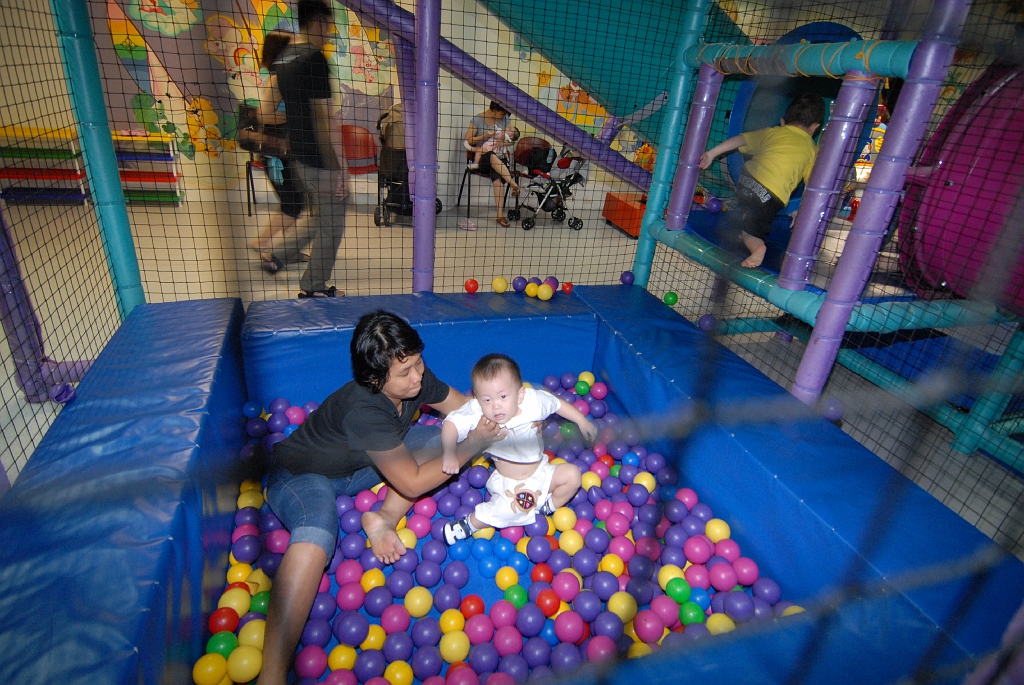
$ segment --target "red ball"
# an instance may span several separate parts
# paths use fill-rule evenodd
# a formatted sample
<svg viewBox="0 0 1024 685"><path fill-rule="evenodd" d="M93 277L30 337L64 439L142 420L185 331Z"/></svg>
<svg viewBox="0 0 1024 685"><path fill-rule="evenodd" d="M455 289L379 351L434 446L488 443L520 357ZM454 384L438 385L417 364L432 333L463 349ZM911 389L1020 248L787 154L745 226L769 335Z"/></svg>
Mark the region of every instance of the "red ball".
<svg viewBox="0 0 1024 685"><path fill-rule="evenodd" d="M465 289L469 293L476 293L479 288L479 282L471 278L466 281L464 285Z"/></svg>
<svg viewBox="0 0 1024 685"><path fill-rule="evenodd" d="M468 619L476 615L483 614L485 609L484 601L478 595L472 594L464 598L460 605L460 610L464 617Z"/></svg>
<svg viewBox="0 0 1024 685"><path fill-rule="evenodd" d="M615 465L615 459L610 455L606 454L601 456L596 460L605 464L609 469Z"/></svg>
<svg viewBox="0 0 1024 685"><path fill-rule="evenodd" d="M573 289L573 283L569 282L564 282L561 287L562 291L567 294L571 293Z"/></svg>
<svg viewBox="0 0 1024 685"><path fill-rule="evenodd" d="M225 631L232 632L236 630L239 623L239 616L233 608L227 607L221 607L212 612L208 621L208 626L212 634Z"/></svg>
<svg viewBox="0 0 1024 685"><path fill-rule="evenodd" d="M231 589L238 588L245 590L248 593L252 594L250 586L244 582L239 581L228 584L223 591L225 592Z"/></svg>
<svg viewBox="0 0 1024 685"><path fill-rule="evenodd" d="M531 581L536 582L541 581L549 583L553 580L553 572L550 566L545 563L540 563L535 566L531 572Z"/></svg>
<svg viewBox="0 0 1024 685"><path fill-rule="evenodd" d="M535 602L545 616L549 618L559 611L561 600L555 592L551 588L542 590L538 595Z"/></svg>

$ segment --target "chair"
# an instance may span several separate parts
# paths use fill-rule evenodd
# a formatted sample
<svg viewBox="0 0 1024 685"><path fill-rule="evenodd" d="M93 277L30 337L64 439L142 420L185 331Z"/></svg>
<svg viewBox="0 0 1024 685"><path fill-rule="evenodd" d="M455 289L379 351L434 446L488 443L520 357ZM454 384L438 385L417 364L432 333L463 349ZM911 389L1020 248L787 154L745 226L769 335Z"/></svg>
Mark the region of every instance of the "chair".
<svg viewBox="0 0 1024 685"><path fill-rule="evenodd" d="M355 175L362 175L378 172L378 150L375 138L367 129L352 125L342 125L343 146L347 160L349 173Z"/></svg>
<svg viewBox="0 0 1024 685"><path fill-rule="evenodd" d="M466 153L466 167L464 171L456 204L456 206L460 206L463 190L466 189L467 201L467 219L470 215L471 197L471 190L472 184L471 179L472 175L477 175L488 179L488 183L490 183L489 175L478 169L472 169L468 166L475 159L475 153L467 148ZM509 185L505 186L505 199L507 203L509 189Z"/></svg>

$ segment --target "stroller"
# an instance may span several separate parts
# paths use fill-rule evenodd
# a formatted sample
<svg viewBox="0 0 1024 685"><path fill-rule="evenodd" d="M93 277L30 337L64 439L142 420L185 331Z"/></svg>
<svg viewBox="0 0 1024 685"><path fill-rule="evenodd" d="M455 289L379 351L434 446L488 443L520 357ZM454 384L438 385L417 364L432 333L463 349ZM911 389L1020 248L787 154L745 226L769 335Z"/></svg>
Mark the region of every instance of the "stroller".
<svg viewBox="0 0 1024 685"><path fill-rule="evenodd" d="M404 124L401 104L396 104L387 110L378 118L376 126L381 143L378 168L378 202L374 214L374 222L376 226L391 226L393 215L409 216L413 215L413 205L410 193L408 167L405 146ZM439 214L443 208L440 199L436 199L435 212Z"/></svg>
<svg viewBox="0 0 1024 685"><path fill-rule="evenodd" d="M540 138L526 137L517 144L514 157L518 176L529 181L521 182L522 191L514 208L508 211L509 221L519 221L524 211L533 214L521 220L522 229L529 231L535 227L537 214L542 211L549 212L555 221L561 222L566 219L567 201L572 195L572 187L586 184L586 161L567 145L557 155L549 142ZM584 226L581 218L569 216L567 225L574 230L579 230Z"/></svg>

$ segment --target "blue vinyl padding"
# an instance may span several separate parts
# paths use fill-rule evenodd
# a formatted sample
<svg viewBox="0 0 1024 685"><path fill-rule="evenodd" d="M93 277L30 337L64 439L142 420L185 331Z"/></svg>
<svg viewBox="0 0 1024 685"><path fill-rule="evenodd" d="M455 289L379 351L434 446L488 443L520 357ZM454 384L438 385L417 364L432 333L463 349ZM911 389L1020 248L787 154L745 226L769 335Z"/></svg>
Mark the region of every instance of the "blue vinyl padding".
<svg viewBox="0 0 1024 685"><path fill-rule="evenodd" d="M222 588L237 481L229 471L245 438L238 411L245 398L239 341L243 311L238 299L221 299L138 306L102 351L78 387L76 400L64 407L7 495L0 499L0 683L25 685L190 682L191 663L202 653L204 616Z"/></svg>

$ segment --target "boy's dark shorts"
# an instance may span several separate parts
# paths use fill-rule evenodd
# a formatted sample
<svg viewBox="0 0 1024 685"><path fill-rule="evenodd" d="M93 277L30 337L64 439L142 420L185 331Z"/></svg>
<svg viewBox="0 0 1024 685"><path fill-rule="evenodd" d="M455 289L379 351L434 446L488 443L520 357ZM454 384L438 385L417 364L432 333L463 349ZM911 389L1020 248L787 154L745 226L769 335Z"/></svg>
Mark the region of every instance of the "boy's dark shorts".
<svg viewBox="0 0 1024 685"><path fill-rule="evenodd" d="M282 184L273 184L275 191L279 197L282 213L293 218L299 218L305 207L305 194L302 188L296 181L291 164L287 159L281 159L282 165L281 173L282 179Z"/></svg>
<svg viewBox="0 0 1024 685"><path fill-rule="evenodd" d="M734 230L742 231L763 241L767 239L775 216L784 208L783 202L750 175L743 173L740 177L736 190L736 197L738 205L737 211L738 215L730 222Z"/></svg>

